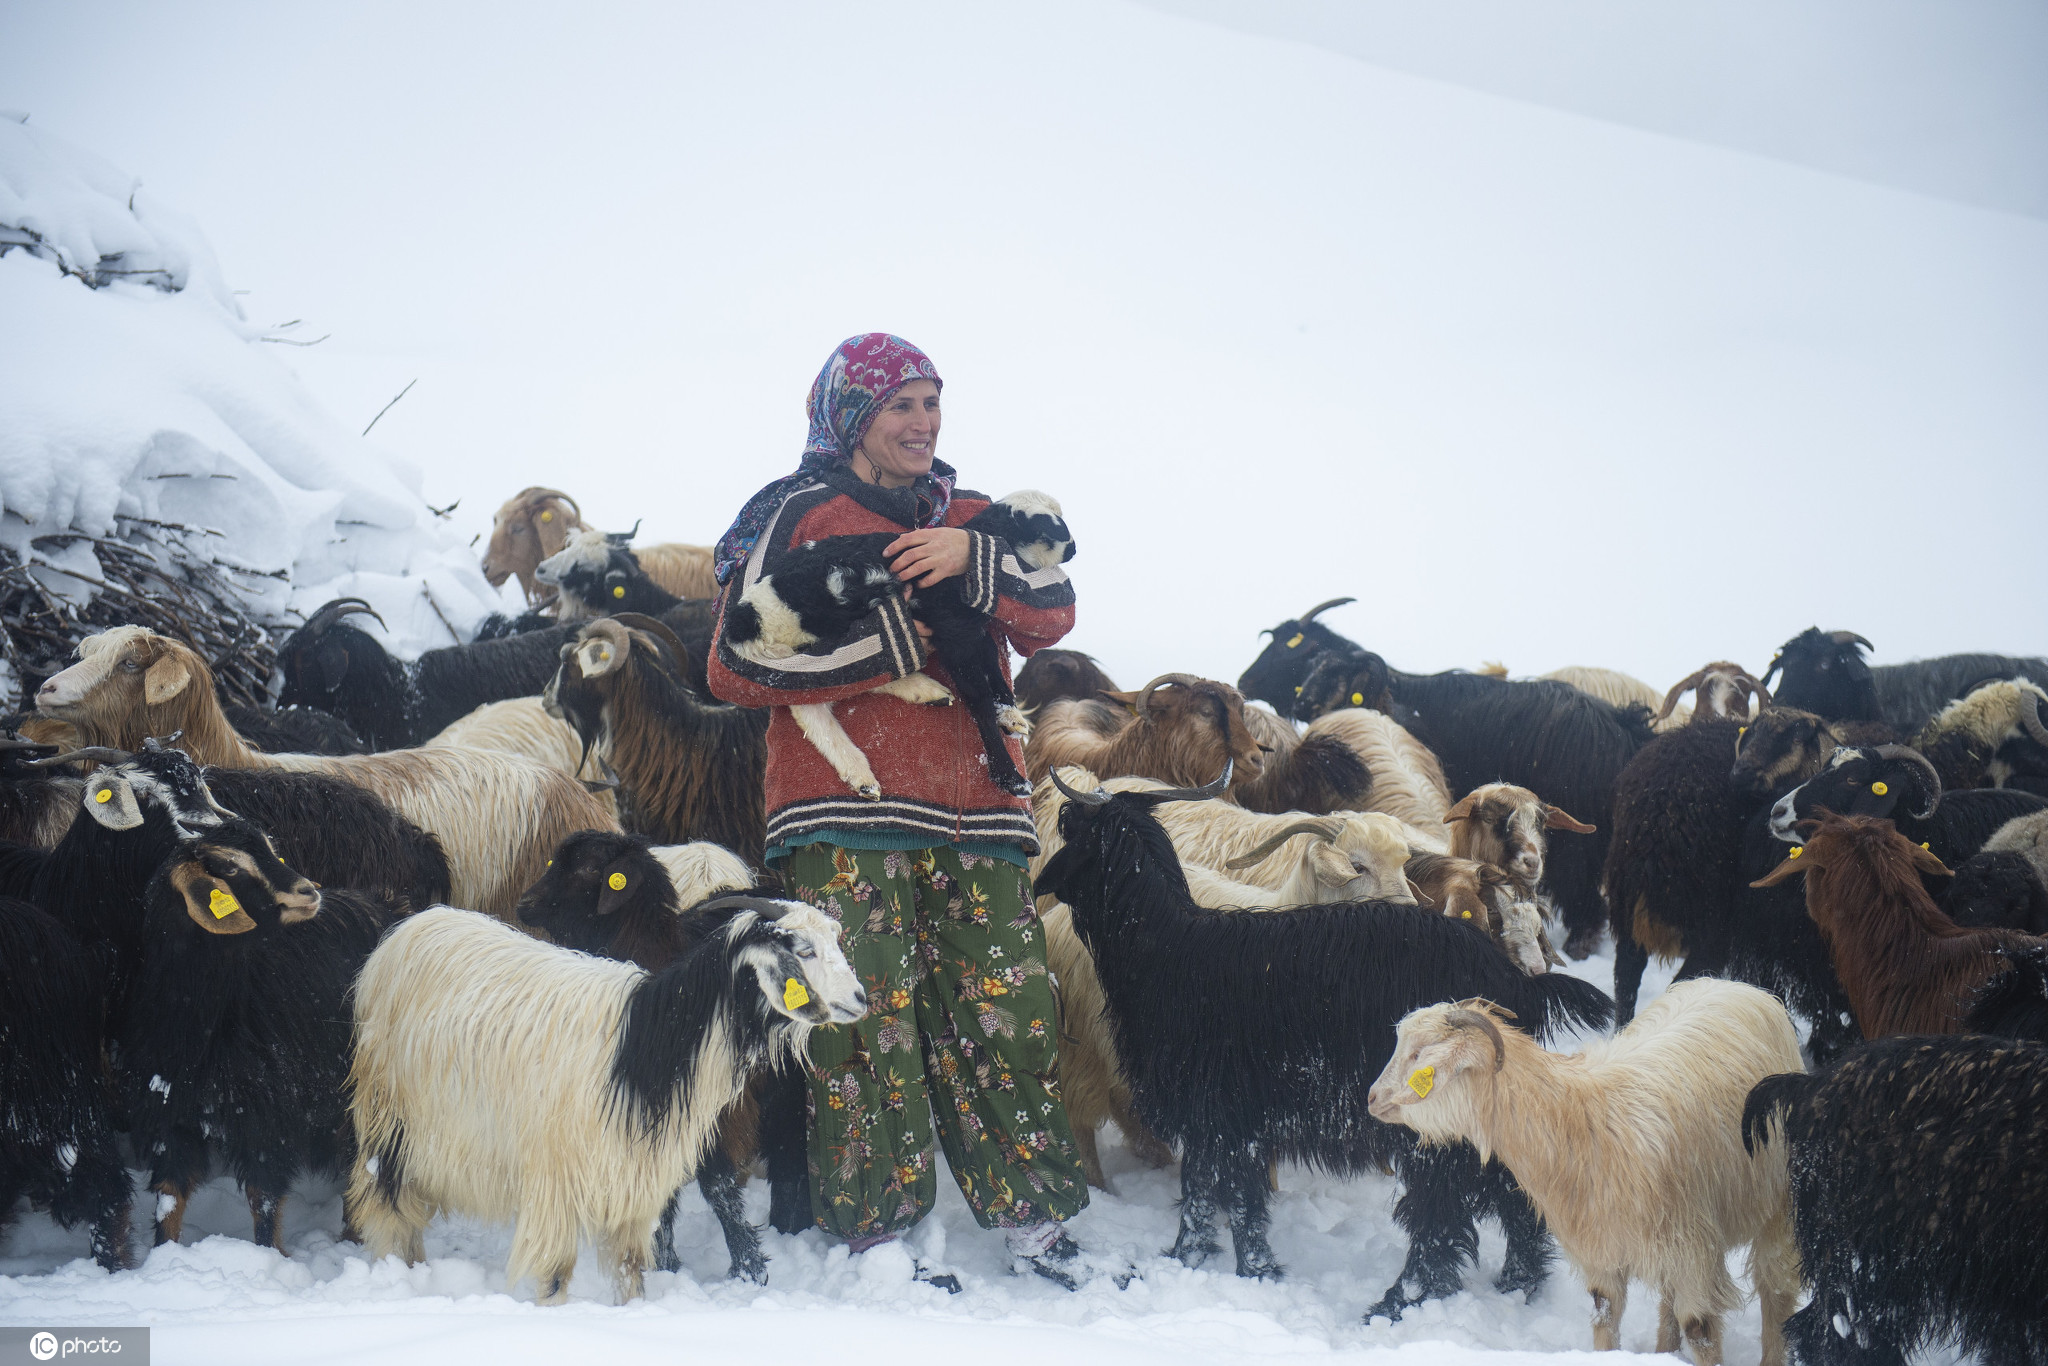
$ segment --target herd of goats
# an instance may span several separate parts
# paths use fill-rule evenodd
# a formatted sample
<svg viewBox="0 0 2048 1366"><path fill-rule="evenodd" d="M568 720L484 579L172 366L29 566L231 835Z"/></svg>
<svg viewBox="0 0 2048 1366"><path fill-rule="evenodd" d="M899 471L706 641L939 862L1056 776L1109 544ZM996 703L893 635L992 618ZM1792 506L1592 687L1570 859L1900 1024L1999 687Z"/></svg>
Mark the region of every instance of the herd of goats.
<svg viewBox="0 0 2048 1366"><path fill-rule="evenodd" d="M1742 1302L1727 1257L1744 1247L1763 1319L1763 1362L1878 1363L1945 1341L1997 1365L2048 1360L2048 696L2048 660L1973 654L1873 668L1852 632L1803 631L1761 675L1717 661L1663 693L1613 671L1404 673L1317 620L1329 603L1281 623L1235 686L1176 673L1122 691L1083 653L1042 650L1015 676L1039 843L1034 888L1062 1003L1060 1085L1091 1183L1106 1187L1095 1132L1113 1121L1140 1159L1181 1165L1178 1259L1197 1265L1230 1243L1240 1276L1280 1277L1266 1226L1279 1161L1397 1176L1408 1261L1372 1315L1459 1292L1485 1215L1507 1235L1499 1289L1535 1291L1559 1246L1593 1292L1595 1346L1613 1348L1631 1278L1659 1293L1658 1349L1720 1361L1722 1317ZM346 1238L416 1261L437 1212L514 1223L508 1275L562 1300L581 1241L598 1247L622 1301L641 1292L643 1266L673 1269L677 1190L694 1178L720 1221L737 1276L768 1276L739 1186L760 1165L777 1229L810 1226L799 1059L809 1030L859 1020L869 1005L826 915L786 896L763 867L765 714L712 699L703 678L715 613L708 552L605 535L557 490L527 489L499 511L483 569L498 585L516 573L533 610L409 662L387 655L360 600L330 602L283 642L275 708L223 707L206 660L185 642L128 625L85 638L0 746L0 1210L28 1200L90 1236L104 1266L131 1265L129 1162L148 1168L157 1243L178 1238L188 1196L218 1166L246 1188L256 1242L276 1246L287 1190L307 1170L346 1177ZM1613 938L1613 996L1557 967ZM1682 962L1671 988L1637 1011L1649 956ZM1546 1051L1544 1037L1614 1027L1575 1053Z"/></svg>

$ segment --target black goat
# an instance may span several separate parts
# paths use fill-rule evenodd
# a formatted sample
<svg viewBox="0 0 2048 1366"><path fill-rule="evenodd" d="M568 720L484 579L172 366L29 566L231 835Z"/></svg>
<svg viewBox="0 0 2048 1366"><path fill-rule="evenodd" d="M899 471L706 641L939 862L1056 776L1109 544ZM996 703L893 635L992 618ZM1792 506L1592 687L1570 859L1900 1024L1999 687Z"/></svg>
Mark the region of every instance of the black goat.
<svg viewBox="0 0 2048 1366"><path fill-rule="evenodd" d="M561 646L575 636L576 625L560 625L513 636L427 651L409 664L392 659L374 636L345 622L350 615L377 615L362 599L337 599L322 606L279 650L279 666L286 680L279 701L330 710L355 729L374 752L419 745L478 707L492 702L539 694L556 668ZM709 601L686 600L661 618L692 649L694 686L703 689L702 661L708 651L714 615Z"/></svg>
<svg viewBox="0 0 2048 1366"><path fill-rule="evenodd" d="M159 1195L155 1242L176 1241L189 1195L208 1173L210 1149L217 1148L248 1195L255 1243L280 1247L280 1209L294 1177L306 1169L343 1173L349 1157L345 1087L350 1055L348 991L383 931L403 914L396 904L349 891L323 892L279 860L261 830L243 819L228 816L197 837L185 837L149 885L140 953L130 982L120 1042L121 1093L137 1149L150 1159L152 1189Z"/></svg>
<svg viewBox="0 0 2048 1366"><path fill-rule="evenodd" d="M906 585L896 577L883 553L901 534L886 532L828 537L797 548L779 562L776 571L753 582L726 613L725 637L736 650L761 658L783 657L823 640L839 640L885 600L903 595ZM1009 751L1008 737L1022 735L1026 728L1006 673L1004 647L989 630L989 608L967 602L959 582L944 580L930 588L911 590L908 600L913 616L931 629L933 646L978 731L994 785L1026 797L1032 789ZM1042 570L1072 559L1075 546L1056 501L1037 491L1019 491L994 502L963 525L1001 540L1029 567ZM851 743L832 717L828 704L799 708L799 722L846 782L865 797L882 795ZM917 700L946 700L914 692L917 675L884 686Z"/></svg>
<svg viewBox="0 0 2048 1366"><path fill-rule="evenodd" d="M127 1267L131 1186L114 1138L113 1098L101 1052L105 1010L103 963L54 918L27 902L0 896L0 1228L10 1220L17 1201L25 1195L66 1228L89 1224L93 1257L110 1271Z"/></svg>
<svg viewBox="0 0 2048 1366"><path fill-rule="evenodd" d="M749 865L732 853L705 843L655 847L644 837L586 830L562 842L543 877L522 897L517 911L522 922L544 929L555 943L586 953L631 962L656 974L688 955L707 938L706 921L695 909L718 895L740 892L773 900L783 894L778 886L756 886ZM721 1225L731 1259L730 1276L766 1283L767 1272L757 1233L743 1216L739 1174L759 1152L767 1157L771 1190L770 1222L777 1230L793 1234L811 1226L803 1080L793 1069L781 1068L752 1079L744 1097L721 1118L718 1143L698 1168L697 1185ZM673 1271L681 1267L674 1246L673 1199L655 1230L655 1268Z"/></svg>
<svg viewBox="0 0 2048 1366"><path fill-rule="evenodd" d="M2028 933L2048 935L2048 814L2038 813L2014 818L1994 832L1978 851L1955 869L1944 899L1944 910L1961 925L2013 927Z"/></svg>
<svg viewBox="0 0 2048 1366"><path fill-rule="evenodd" d="M1410 1131L1369 1117L1367 1093L1392 1052L1399 1018L1421 1005L1480 996L1509 1008L1539 1034L1568 1023L1605 1025L1612 1003L1593 986L1560 973L1526 977L1479 929L1414 906L1379 902L1311 906L1268 915L1205 911L1193 902L1171 840L1150 810L1161 802L1213 796L1227 786L1227 772L1206 789L1080 794L1053 780L1070 799L1059 817L1064 846L1042 868L1033 891L1065 901L1093 953L1119 1055L1139 1114L1155 1134L1182 1147L1182 1226L1172 1254L1194 1266L1216 1251L1214 1217L1225 1212L1233 1231L1238 1274L1271 1277L1281 1273L1266 1239L1268 1162L1282 1157L1352 1174L1392 1165L1408 1186L1394 1213L1413 1241L1400 1279L1370 1312L1397 1316L1404 1306L1460 1289L1460 1266L1476 1253L1475 1213L1493 1211L1508 1230L1509 1252L1498 1286L1533 1290L1547 1275L1548 1241L1539 1220L1505 1171L1465 1146L1422 1149Z"/></svg>
<svg viewBox="0 0 2048 1366"><path fill-rule="evenodd" d="M663 588L648 575L629 546L635 532L605 533L589 527L573 530L564 549L541 561L534 573L539 582L558 590L558 616L565 621L578 621L623 611L657 616L685 600Z"/></svg>
<svg viewBox="0 0 2048 1366"><path fill-rule="evenodd" d="M1344 641L1336 647L1320 651L1299 688L1293 715L1300 721L1312 721L1334 710L1361 707L1392 714L1394 706L1392 696L1392 672L1380 656Z"/></svg>
<svg viewBox="0 0 2048 1366"><path fill-rule="evenodd" d="M1774 695L1779 704L1811 711L1832 719L1884 721L1901 737L1915 737L1947 703L1966 694L1979 681L2025 677L2048 683L2048 659L1975 653L1957 654L1873 668L1863 661L1861 651L1875 648L1862 636L1846 631L1823 632L1812 626L1782 645L1763 681L1782 670L1784 677Z"/></svg>
<svg viewBox="0 0 2048 1366"><path fill-rule="evenodd" d="M2048 1125L2041 1122L2042 1096L2048 1093L2048 1046L1983 1037L1892 1037L1862 1045L1824 1073L1769 1076L1751 1091L1742 1121L1746 1146L1766 1141L1770 1116L1783 1110L1795 1228L1810 1302L1787 1321L1786 1333L1794 1358L1808 1366L1898 1364L1915 1348L1940 1342L1998 1364L2048 1361L2048 1259L2039 1255L2040 1230L2048 1225Z"/></svg>
<svg viewBox="0 0 2048 1366"><path fill-rule="evenodd" d="M1772 808L1771 834L1785 843L1798 843L1796 826L1823 808L1841 815L1887 818L1909 840L1923 845L1951 869L1973 856L1997 830L2014 818L2048 810L2048 799L2008 789L1969 789L1944 794L1938 775L1923 756L1905 745L1837 749L1821 772L1779 799Z"/></svg>
<svg viewBox="0 0 2048 1366"><path fill-rule="evenodd" d="M268 753L304 753L342 755L368 752L366 745L347 722L331 713L315 707L292 705L269 709L224 704L222 711L231 727L252 746Z"/></svg>
<svg viewBox="0 0 2048 1366"><path fill-rule="evenodd" d="M1355 644L1315 620L1322 612L1357 601L1350 596L1324 601L1296 618L1287 619L1265 633L1273 639L1236 682L1239 692L1247 699L1266 702L1283 718L1294 719L1297 700L1309 674L1323 652L1337 648L1364 654Z"/></svg>
<svg viewBox="0 0 2048 1366"><path fill-rule="evenodd" d="M436 835L424 830L361 785L325 774L211 767L203 770L204 781L221 805L269 832L285 862L326 888L345 888L397 898L414 911L449 901L451 878L447 857Z"/></svg>
<svg viewBox="0 0 2048 1366"><path fill-rule="evenodd" d="M2009 969L1996 974L1982 985L1964 1017L1964 1033L1995 1035L2048 1044L2048 942L2041 945L1998 950Z"/></svg>

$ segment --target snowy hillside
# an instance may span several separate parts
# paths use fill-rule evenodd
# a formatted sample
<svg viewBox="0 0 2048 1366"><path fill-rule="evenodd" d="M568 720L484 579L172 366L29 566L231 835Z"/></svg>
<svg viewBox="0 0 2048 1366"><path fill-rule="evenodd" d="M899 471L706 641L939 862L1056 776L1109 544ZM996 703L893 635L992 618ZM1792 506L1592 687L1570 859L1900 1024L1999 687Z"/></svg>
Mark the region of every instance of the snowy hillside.
<svg viewBox="0 0 2048 1366"><path fill-rule="evenodd" d="M139 521L195 528L191 541L266 623L283 624L334 595L357 594L379 605L403 649L450 643L450 627L465 627L496 601L460 538L432 518L419 494L420 474L338 424L279 359L281 332L250 325L201 231L107 162L12 114L0 119L0 424L0 545L47 568L36 575L49 590L82 602L105 575L89 542L39 539L67 531L119 539Z"/></svg>

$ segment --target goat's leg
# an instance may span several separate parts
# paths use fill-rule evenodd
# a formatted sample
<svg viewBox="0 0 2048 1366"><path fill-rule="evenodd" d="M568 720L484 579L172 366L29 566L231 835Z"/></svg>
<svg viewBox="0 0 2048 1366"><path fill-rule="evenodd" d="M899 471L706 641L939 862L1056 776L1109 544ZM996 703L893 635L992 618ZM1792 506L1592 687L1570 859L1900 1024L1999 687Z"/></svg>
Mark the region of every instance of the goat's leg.
<svg viewBox="0 0 2048 1366"><path fill-rule="evenodd" d="M1495 1290L1504 1294L1520 1292L1530 1298L1548 1281L1554 1246L1541 1216L1504 1166L1497 1161L1488 1161L1484 1175L1489 1208L1498 1219L1506 1236L1506 1248L1501 1271L1494 1281Z"/></svg>
<svg viewBox="0 0 2048 1366"><path fill-rule="evenodd" d="M676 1249L673 1222L677 1213L680 1194L679 1190L669 1197L656 1221L652 1235L652 1267L658 1271L674 1273L681 1271L681 1262ZM700 1189L704 1175L700 1171Z"/></svg>
<svg viewBox="0 0 2048 1366"><path fill-rule="evenodd" d="M1190 1267L1199 1267L1221 1250L1215 1227L1218 1193L1218 1169L1208 1144L1189 1142L1182 1163L1182 1189L1179 1234L1168 1254Z"/></svg>
<svg viewBox="0 0 2048 1366"><path fill-rule="evenodd" d="M151 1189L156 1195L154 1245L177 1242L182 1230L182 1223L191 1192L207 1175L208 1165L205 1140L201 1135L184 1129L173 1129L152 1163Z"/></svg>
<svg viewBox="0 0 2048 1366"><path fill-rule="evenodd" d="M281 1239L282 1209L288 1192L252 1182L245 1185L245 1192L252 1218L252 1241L261 1246L282 1250Z"/></svg>
<svg viewBox="0 0 2048 1366"><path fill-rule="evenodd" d="M1405 1307L1456 1293L1462 1288L1462 1267L1477 1256L1478 1244L1471 1193L1483 1178L1480 1160L1471 1146L1461 1143L1445 1147L1427 1147L1411 1142L1395 1156L1396 1172L1407 1188L1395 1204L1395 1218L1410 1238L1410 1251L1399 1277L1367 1315L1398 1319Z"/></svg>
<svg viewBox="0 0 2048 1366"><path fill-rule="evenodd" d="M1073 1137L1085 1180L1089 1186L1114 1194L1101 1165L1096 1130L1079 1124L1073 1126Z"/></svg>
<svg viewBox="0 0 2048 1366"><path fill-rule="evenodd" d="M878 694L891 696L910 703L921 705L950 705L955 699L954 693L922 671L917 671L878 686L873 691Z"/></svg>
<svg viewBox="0 0 2048 1366"><path fill-rule="evenodd" d="M1270 1164L1259 1155L1247 1155L1244 1160L1233 1164L1224 1174L1220 1189L1226 1193L1236 1256L1236 1271L1239 1276L1267 1280L1280 1280L1284 1273L1271 1248L1268 1238L1269 1215L1268 1196Z"/></svg>
<svg viewBox="0 0 2048 1366"><path fill-rule="evenodd" d="M1757 1235L1750 1253L1751 1277L1757 1291L1761 1314L1762 1366L1786 1366L1785 1322L1793 1310L1801 1286L1800 1264L1792 1222L1787 1211L1780 1209Z"/></svg>
<svg viewBox="0 0 2048 1366"><path fill-rule="evenodd" d="M1648 963L1649 952L1636 938L1625 915L1617 913L1612 917L1611 928L1615 941L1613 984L1616 1029L1630 1022L1635 1017L1642 978Z"/></svg>
<svg viewBox="0 0 2048 1366"><path fill-rule="evenodd" d="M798 1068L791 1066L776 1069L761 1081L760 1148L766 1159L770 1189L769 1223L776 1231L793 1235L813 1226L808 1164L805 1083Z"/></svg>
<svg viewBox="0 0 2048 1366"><path fill-rule="evenodd" d="M852 741L834 715L830 703L792 704L789 712L807 739L832 766L837 774L857 795L870 800L879 800L882 794L877 780L863 753Z"/></svg>
<svg viewBox="0 0 2048 1366"><path fill-rule="evenodd" d="M742 1279L765 1285L768 1279L767 1262L761 1251L758 1231L746 1220L736 1169L727 1153L714 1148L706 1157L699 1170L697 1184L719 1221L730 1256L729 1278Z"/></svg>
<svg viewBox="0 0 2048 1366"><path fill-rule="evenodd" d="M1619 1328L1625 1311L1628 1293L1628 1278L1625 1271L1613 1269L1595 1271L1589 1268L1585 1272L1594 1307L1592 1334L1595 1351L1611 1351L1617 1349Z"/></svg>
<svg viewBox="0 0 2048 1366"><path fill-rule="evenodd" d="M1658 1325L1655 1351L1659 1353L1674 1353L1680 1349L1681 1333L1670 1290L1666 1289L1660 1292Z"/></svg>

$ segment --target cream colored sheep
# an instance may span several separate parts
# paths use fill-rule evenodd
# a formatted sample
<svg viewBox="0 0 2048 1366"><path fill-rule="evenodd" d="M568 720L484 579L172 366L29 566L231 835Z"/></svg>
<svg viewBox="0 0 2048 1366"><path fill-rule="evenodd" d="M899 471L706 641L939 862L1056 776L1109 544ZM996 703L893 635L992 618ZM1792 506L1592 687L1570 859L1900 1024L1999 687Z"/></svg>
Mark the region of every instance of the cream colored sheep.
<svg viewBox="0 0 2048 1366"><path fill-rule="evenodd" d="M1393 1056L1369 1092L1369 1111L1383 1122L1405 1124L1431 1142L1471 1141L1483 1156L1500 1158L1538 1209L1594 1295L1594 1348L1614 1350L1631 1277L1652 1283L1661 1294L1657 1351L1675 1351L1682 1338L1698 1366L1719 1366L1723 1317L1742 1300L1725 1267L1728 1252L1747 1244L1763 1317L1763 1366L1781 1366L1785 1359L1784 1323L1801 1286L1781 1141L1747 1153L1740 1133L1749 1089L1767 1075L1804 1070L1796 1032L1778 999L1745 984L1705 979L1675 984L1622 1032L1575 1055L1550 1054L1520 1031L1501 1028L1485 1002L1434 1005L1412 1012L1401 1021Z"/></svg>

